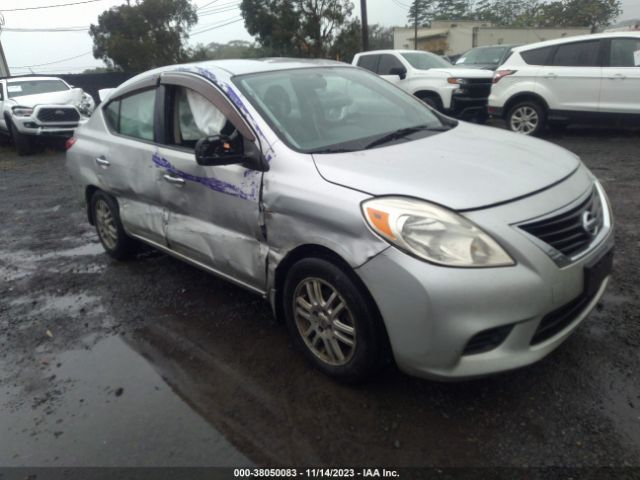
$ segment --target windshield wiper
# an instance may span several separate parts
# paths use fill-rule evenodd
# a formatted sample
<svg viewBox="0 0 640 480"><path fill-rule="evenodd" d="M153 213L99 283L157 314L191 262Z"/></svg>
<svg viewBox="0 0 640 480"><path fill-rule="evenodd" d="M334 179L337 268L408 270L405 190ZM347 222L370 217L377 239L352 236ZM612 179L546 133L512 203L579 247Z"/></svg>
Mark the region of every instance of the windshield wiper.
<svg viewBox="0 0 640 480"><path fill-rule="evenodd" d="M336 148L329 147L325 148L316 150L313 150L307 153L314 154L323 154L342 153L346 153L355 151L353 149L343 148Z"/></svg>
<svg viewBox="0 0 640 480"><path fill-rule="evenodd" d="M438 127L434 127L426 125L418 125L418 126L403 128L390 133L366 145L363 149L370 149L405 137L408 135L421 131L429 131L440 132L449 130L451 127L444 125Z"/></svg>

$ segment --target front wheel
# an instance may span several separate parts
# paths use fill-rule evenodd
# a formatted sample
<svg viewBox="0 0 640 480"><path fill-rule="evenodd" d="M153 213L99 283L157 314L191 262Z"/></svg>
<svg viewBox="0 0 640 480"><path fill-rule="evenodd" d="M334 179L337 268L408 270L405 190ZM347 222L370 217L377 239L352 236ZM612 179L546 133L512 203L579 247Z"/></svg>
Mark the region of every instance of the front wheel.
<svg viewBox="0 0 640 480"><path fill-rule="evenodd" d="M309 258L297 262L289 272L285 282L283 299L285 316L287 326L296 346L302 350L309 361L326 374L345 382L355 382L364 380L377 369L382 355L381 343L383 336L377 311L359 285L346 273L340 268L327 260L316 258Z"/></svg>
<svg viewBox="0 0 640 480"><path fill-rule="evenodd" d="M36 152L35 140L26 135L19 132L13 122L12 120L9 124L12 139L17 151L18 155L23 156L32 154Z"/></svg>
<svg viewBox="0 0 640 480"><path fill-rule="evenodd" d="M536 136L540 134L544 128L546 119L544 108L538 103L534 101L527 101L516 104L508 113L507 118L507 123L510 130L519 133L527 135Z"/></svg>

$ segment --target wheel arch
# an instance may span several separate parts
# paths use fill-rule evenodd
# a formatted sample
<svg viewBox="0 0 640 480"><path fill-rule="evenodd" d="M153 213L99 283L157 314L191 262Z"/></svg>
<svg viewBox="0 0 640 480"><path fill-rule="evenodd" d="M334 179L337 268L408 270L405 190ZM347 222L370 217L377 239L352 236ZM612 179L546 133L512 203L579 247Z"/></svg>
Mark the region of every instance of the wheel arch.
<svg viewBox="0 0 640 480"><path fill-rule="evenodd" d="M534 101L543 106L546 115L549 110L549 105L543 97L538 94L531 92L524 92L513 95L505 104L503 113L505 120L510 111L516 104L527 100Z"/></svg>
<svg viewBox="0 0 640 480"><path fill-rule="evenodd" d="M422 99L423 98L432 98L436 100L439 104L439 105L442 109L443 103L444 105L442 96L437 92L438 91L421 89L422 90L415 91L413 95L418 98Z"/></svg>
<svg viewBox="0 0 640 480"><path fill-rule="evenodd" d="M308 258L317 258L325 260L332 263L342 269L346 275L350 278L365 297L371 305L376 317L372 320L377 323L383 333L383 343L382 347L385 355L390 358L393 359L389 338L383 318L378 306L369 290L356 272L347 261L334 251L327 247L317 244L303 244L291 250L285 256L278 264L275 270L273 288L272 306L275 316L278 321L283 321L284 317L283 305L284 285L287 275L291 268L297 261Z"/></svg>

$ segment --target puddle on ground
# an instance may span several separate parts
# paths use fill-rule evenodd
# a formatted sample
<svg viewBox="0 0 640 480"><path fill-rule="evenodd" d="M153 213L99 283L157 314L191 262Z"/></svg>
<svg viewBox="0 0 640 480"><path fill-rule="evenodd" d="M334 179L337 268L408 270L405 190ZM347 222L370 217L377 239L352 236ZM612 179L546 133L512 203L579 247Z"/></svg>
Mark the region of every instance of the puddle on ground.
<svg viewBox="0 0 640 480"><path fill-rule="evenodd" d="M0 465L6 466L174 466L248 466L252 463L230 443L222 434L196 413L172 390L144 358L133 350L118 336L101 340L91 348L68 351L52 359L43 375L45 379L55 378L47 392L37 394L29 401L20 401L26 394L9 385L0 388L0 408L4 412L0 417Z"/></svg>

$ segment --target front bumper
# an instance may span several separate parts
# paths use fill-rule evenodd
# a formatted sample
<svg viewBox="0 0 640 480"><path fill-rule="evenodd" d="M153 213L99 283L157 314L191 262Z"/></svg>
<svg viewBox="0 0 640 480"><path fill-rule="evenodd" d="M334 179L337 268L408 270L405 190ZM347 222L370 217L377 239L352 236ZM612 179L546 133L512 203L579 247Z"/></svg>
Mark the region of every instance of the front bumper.
<svg viewBox="0 0 640 480"><path fill-rule="evenodd" d="M412 375L438 379L461 379L481 376L522 367L540 360L560 345L589 314L602 297L608 281L608 276L562 327L540 343L533 340L542 320L582 296L585 286L585 268L613 248L613 230L610 226L605 236L583 256L571 264L561 267L542 249L514 227L515 221L509 222L499 234L490 222L501 223L497 219L527 211L547 209L561 189L555 187L534 197L484 211L467 213L468 218L483 226L506 247L517 263L513 267L469 269L440 267L414 258L394 248L389 248L359 268L357 272L375 299L384 321L396 362L400 369ZM505 336L495 347L480 353L468 353L469 342L482 332L506 328ZM569 192L574 192L579 180L569 182Z"/></svg>
<svg viewBox="0 0 640 480"><path fill-rule="evenodd" d="M75 129L87 122L88 118L83 118L77 122L71 122L44 124L38 120L32 117L17 117L13 116L13 122L18 132L24 135L37 136L48 136L69 137L73 136Z"/></svg>
<svg viewBox="0 0 640 480"><path fill-rule="evenodd" d="M454 94L452 98L450 110L447 113L456 118L465 119L472 119L480 117L487 117L487 98L482 98L470 97Z"/></svg>

